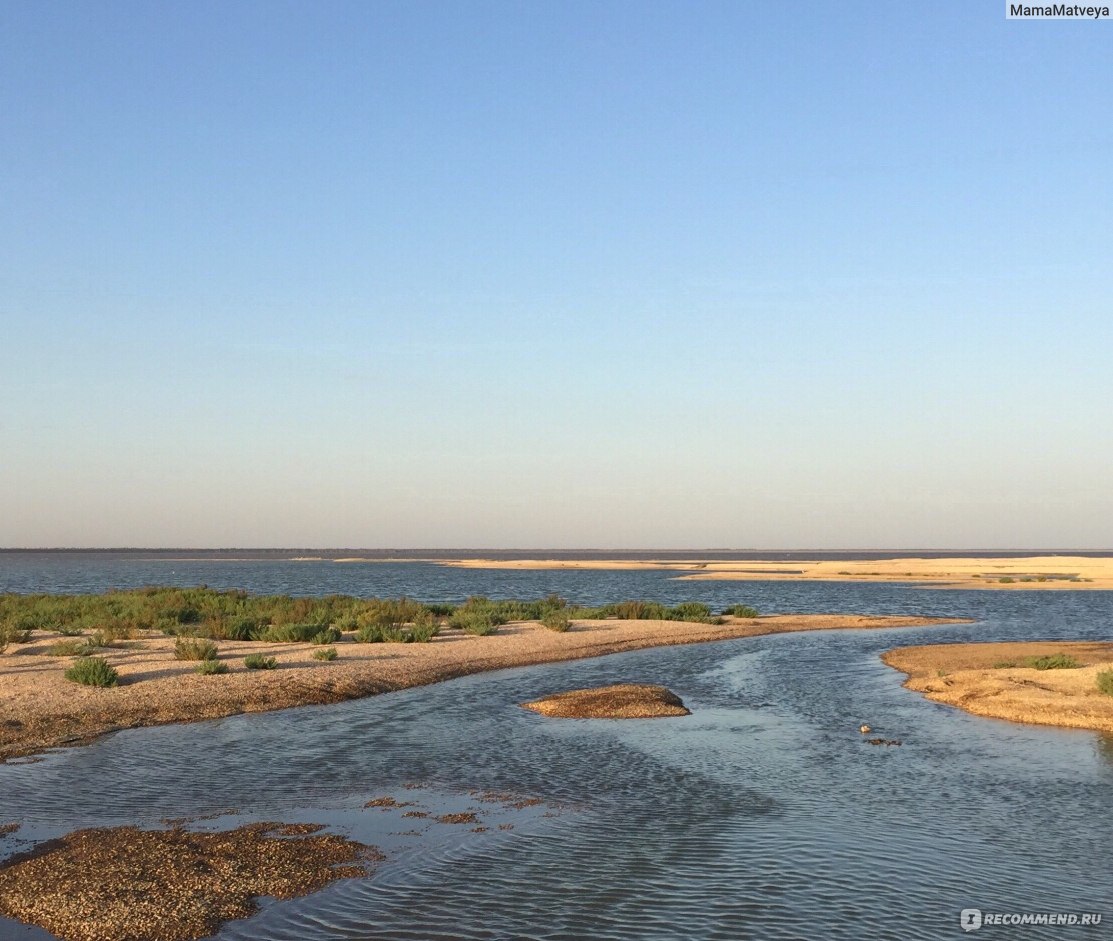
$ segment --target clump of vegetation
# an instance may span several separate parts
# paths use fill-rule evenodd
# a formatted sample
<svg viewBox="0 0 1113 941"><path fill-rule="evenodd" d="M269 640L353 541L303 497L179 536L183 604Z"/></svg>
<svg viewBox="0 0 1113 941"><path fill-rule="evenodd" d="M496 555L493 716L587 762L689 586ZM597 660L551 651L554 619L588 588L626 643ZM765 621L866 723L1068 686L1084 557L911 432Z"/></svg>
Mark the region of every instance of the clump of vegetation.
<svg viewBox="0 0 1113 941"><path fill-rule="evenodd" d="M1113 669L1108 669L1098 672L1096 679L1096 686L1099 691L1107 695L1113 696Z"/></svg>
<svg viewBox="0 0 1113 941"><path fill-rule="evenodd" d="M97 649L95 644L86 639L72 638L52 644L47 650L51 656L87 656Z"/></svg>
<svg viewBox="0 0 1113 941"><path fill-rule="evenodd" d="M406 643L431 641L439 632L439 625L430 613L426 611L418 614L413 622L409 624L402 623L366 624L357 631L356 641L363 643Z"/></svg>
<svg viewBox="0 0 1113 941"><path fill-rule="evenodd" d="M310 640L311 643L318 646L324 646L336 643L338 641L343 637L341 631L333 627L329 627L315 634Z"/></svg>
<svg viewBox="0 0 1113 941"><path fill-rule="evenodd" d="M1026 660L1027 666L1040 670L1063 669L1074 669L1082 666L1077 660L1068 654L1059 653L1040 657L1031 657Z"/></svg>
<svg viewBox="0 0 1113 941"><path fill-rule="evenodd" d="M1004 584L1010 584L1015 582L1014 578L1006 576L999 579L999 583Z"/></svg>
<svg viewBox="0 0 1113 941"><path fill-rule="evenodd" d="M0 654L12 643L27 643L30 639L32 630L12 625L0 624Z"/></svg>
<svg viewBox="0 0 1113 941"><path fill-rule="evenodd" d="M1015 668L1018 664L1014 661L1001 661L993 664L993 669L1002 669Z"/></svg>
<svg viewBox="0 0 1113 941"><path fill-rule="evenodd" d="M195 661L216 661L218 654L217 647L209 640L200 638L180 637L175 642L174 655L176 660Z"/></svg>
<svg viewBox="0 0 1113 941"><path fill-rule="evenodd" d="M600 613L602 617L612 617L623 620L668 620L668 608L664 605L659 603L640 600L631 600L602 606Z"/></svg>
<svg viewBox="0 0 1113 941"><path fill-rule="evenodd" d="M118 673L104 657L81 657L75 661L73 665L65 671L64 675L66 679L83 685L108 688L116 686L119 678Z"/></svg>
<svg viewBox="0 0 1113 941"><path fill-rule="evenodd" d="M759 617L758 610L750 606L742 604L735 604L724 609L723 614L739 618L751 619Z"/></svg>
<svg viewBox="0 0 1113 941"><path fill-rule="evenodd" d="M244 664L247 669L254 670L269 670L277 668L278 662L275 657L256 653L248 655L244 659Z"/></svg>
<svg viewBox="0 0 1113 941"><path fill-rule="evenodd" d="M276 643L292 643L312 641L317 635L329 632L327 627L323 632L321 624L311 623L274 625L256 634L255 639L265 642Z"/></svg>
<svg viewBox="0 0 1113 941"><path fill-rule="evenodd" d="M544 627L552 631L562 633L569 631L571 627L572 620L566 610L553 610L548 612L541 618L541 622Z"/></svg>
<svg viewBox="0 0 1113 941"><path fill-rule="evenodd" d="M221 661L214 659L202 659L195 670L198 674L205 675L212 675L225 674L229 672L229 668L227 664Z"/></svg>
<svg viewBox="0 0 1113 941"><path fill-rule="evenodd" d="M338 657L338 653L335 647L328 646L313 651L311 655L313 659L320 661L328 662L335 661Z"/></svg>

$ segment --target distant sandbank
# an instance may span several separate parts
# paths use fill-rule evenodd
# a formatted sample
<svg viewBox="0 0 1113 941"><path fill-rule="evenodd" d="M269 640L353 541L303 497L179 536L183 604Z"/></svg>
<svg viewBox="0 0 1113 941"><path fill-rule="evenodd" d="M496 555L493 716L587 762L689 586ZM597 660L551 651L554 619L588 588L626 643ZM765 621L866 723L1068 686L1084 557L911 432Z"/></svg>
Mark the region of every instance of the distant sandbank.
<svg viewBox="0 0 1113 941"><path fill-rule="evenodd" d="M904 685L934 701L958 707L976 715L1034 724L1113 731L1113 696L1098 690L1097 675L1113 668L1113 642L1026 641L1022 642L968 643L895 648L882 655L883 662L909 676Z"/></svg>
<svg viewBox="0 0 1113 941"><path fill-rule="evenodd" d="M1113 590L1113 555L1102 557L1048 555L1004 558L896 558L892 559L792 561L778 560L717 561L711 558L698 562L687 560L506 560L465 559L441 561L437 564L463 568L521 570L639 570L672 572L677 579L715 581L758 580L914 583L921 587L958 588L966 589Z"/></svg>
<svg viewBox="0 0 1113 941"><path fill-rule="evenodd" d="M430 683L484 671L588 657L660 646L696 643L783 632L841 629L884 628L963 622L959 619L896 616L816 615L778 615L749 619L727 618L723 624L646 620L577 620L566 634L547 630L536 622L518 622L501 627L496 635L480 637L449 629L429 643L358 644L347 639L335 644L340 656L335 662L314 661L312 644L217 641L219 656L232 670L228 674L207 676L195 674L196 662L174 660L174 638L153 634L139 637L138 647L98 650L120 673L120 686L104 689L81 686L66 680L63 675L73 658L48 654L58 636L36 630L28 643L10 645L0 660L0 761L50 748L86 742L100 735L126 728L192 721L313 704L331 703ZM242 658L256 652L277 658L278 670L246 670Z"/></svg>

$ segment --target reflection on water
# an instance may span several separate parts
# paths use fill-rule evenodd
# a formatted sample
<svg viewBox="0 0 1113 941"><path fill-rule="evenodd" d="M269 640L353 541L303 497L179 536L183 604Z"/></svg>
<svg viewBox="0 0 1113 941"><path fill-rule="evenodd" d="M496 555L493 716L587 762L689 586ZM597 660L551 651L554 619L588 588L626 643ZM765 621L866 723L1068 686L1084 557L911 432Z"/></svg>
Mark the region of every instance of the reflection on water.
<svg viewBox="0 0 1113 941"><path fill-rule="evenodd" d="M762 592L819 610L910 609L976 615L980 623L919 629L783 635L637 653L477 676L361 701L116 734L92 746L55 753L39 764L0 766L1 818L25 821L24 836L86 826L237 810L256 819L323 820L385 846L391 857L372 878L340 882L309 898L270 905L254 919L225 926L221 941L449 941L625 939L935 938L960 936L957 913L968 906L994 911L1105 911L1113 898L1108 849L1113 843L1113 736L981 720L901 689L901 675L879 663L877 653L895 644L1034 637L1100 639L1113 619L1110 593L925 592L877 586L796 586L725 586L732 599ZM622 681L660 683L676 691L694 711L690 718L615 722L549 720L515 705L566 688ZM398 812L363 810L365 800L384 794L405 795L408 782L422 783L421 802L467 809L476 789L540 796L560 812L497 810L487 831L402 820ZM723 586L627 579L618 596L662 594L627 589L643 585L704 599ZM1024 938L1100 937L1100 928L1024 928ZM856 729L864 721L900 748L871 748ZM490 594L538 595L538 586L500 592L484 584ZM431 598L434 585L409 593Z"/></svg>

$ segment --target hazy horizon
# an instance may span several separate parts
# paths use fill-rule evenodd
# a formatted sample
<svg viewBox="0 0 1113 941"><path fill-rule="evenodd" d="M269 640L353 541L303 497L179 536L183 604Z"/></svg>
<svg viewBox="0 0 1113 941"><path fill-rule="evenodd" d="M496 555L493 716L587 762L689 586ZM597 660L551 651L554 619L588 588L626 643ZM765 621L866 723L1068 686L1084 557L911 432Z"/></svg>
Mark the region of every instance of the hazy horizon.
<svg viewBox="0 0 1113 941"><path fill-rule="evenodd" d="M4 226L0 236L0 301L6 367L0 371L0 545L25 547L160 546L618 546L995 547L1107 547L1113 513L1111 242L1113 128L1104 91L1113 81L1107 22L1007 20L999 4L635 2L295 3L61 3L8 5L0 38Z"/></svg>

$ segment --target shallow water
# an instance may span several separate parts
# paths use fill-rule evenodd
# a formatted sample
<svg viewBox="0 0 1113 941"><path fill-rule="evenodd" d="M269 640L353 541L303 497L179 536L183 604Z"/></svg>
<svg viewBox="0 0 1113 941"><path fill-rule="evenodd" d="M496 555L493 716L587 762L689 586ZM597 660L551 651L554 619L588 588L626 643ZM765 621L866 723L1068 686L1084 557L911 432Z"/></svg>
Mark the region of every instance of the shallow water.
<svg viewBox="0 0 1113 941"><path fill-rule="evenodd" d="M959 910L1104 912L1101 927L986 927L974 937L1081 938L1108 936L1113 920L1113 882L1108 849L1113 843L1113 740L1095 733L1022 726L967 715L900 688L901 675L879 663L878 653L897 644L1032 638L1108 639L1113 621L1113 594L1104 592L951 592L891 586L681 583L638 573L606 573L615 581L567 579L568 573L525 573L547 576L553 588L581 601L622 597L756 601L763 610L932 612L977 617L977 624L927 628L790 634L658 650L481 675L356 702L119 733L88 747L55 752L40 763L0 765L1 820L22 820L25 828L0 846L73 828L238 810L242 818L326 821L388 849L389 857L372 878L344 881L306 899L269 905L258 917L226 926L219 939L286 941L566 939L933 938L961 936ZM664 683L683 697L694 713L684 719L607 722L548 720L515 704L567 688L621 681ZM363 801L384 793L438 809L480 809L489 831L402 819L400 811L362 810ZM476 801L475 788L543 797L547 805L517 811ZM417 597L452 597L460 584L435 585L445 568L428 574L400 571ZM474 591L528 597L550 589L513 574L508 591L480 578ZM869 747L856 730L863 720L902 748ZM385 565L338 567L362 579ZM322 584L319 591L356 589Z"/></svg>

